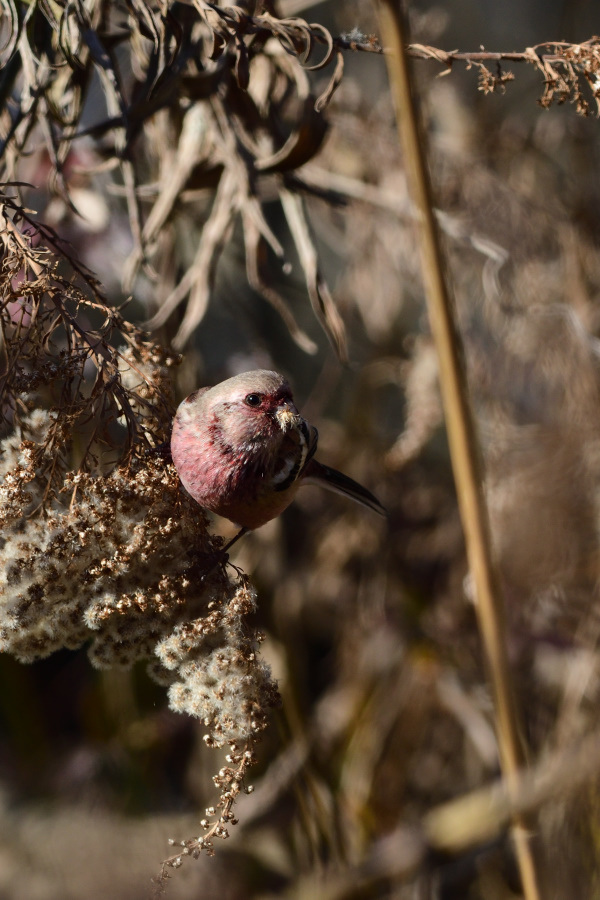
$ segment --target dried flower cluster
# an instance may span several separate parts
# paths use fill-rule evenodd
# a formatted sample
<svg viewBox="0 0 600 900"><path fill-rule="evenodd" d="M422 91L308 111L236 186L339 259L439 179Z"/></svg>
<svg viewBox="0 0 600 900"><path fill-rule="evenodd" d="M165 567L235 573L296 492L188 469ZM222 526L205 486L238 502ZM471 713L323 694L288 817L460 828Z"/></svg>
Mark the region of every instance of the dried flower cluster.
<svg viewBox="0 0 600 900"><path fill-rule="evenodd" d="M26 497L28 485L36 480L27 462L32 458L31 442L20 445L19 462L4 474L10 493L2 509L3 563L1 586L3 622L1 649L26 662L45 656L62 646L76 647L93 637L89 654L97 665L126 665L153 652L153 647L177 613L199 604L198 590L183 573L190 560L190 548L210 547L204 520L180 498L176 474L157 459L135 460L105 477L70 472L65 475L64 490L68 502L28 516L15 500ZM3 448L3 463L10 467L12 453Z"/></svg>
<svg viewBox="0 0 600 900"><path fill-rule="evenodd" d="M0 648L26 662L83 643L96 666L124 666L147 658L153 675L169 688L170 707L201 719L211 746L235 741L233 769L243 773L252 759L251 746L278 694L269 672L257 655L260 637L246 622L255 600L244 579L228 580L199 508L182 494L176 474L161 450L168 439L171 414L170 377L174 360L108 303L98 282L29 210L45 202L34 191L48 185L53 196L43 217L72 236L93 228L107 270L120 252L129 256L114 280L154 304L152 326L169 325L183 307L173 345L181 348L202 319L215 289L218 262L238 225L248 283L278 311L294 340L309 353L317 349L272 272L288 277L296 258L313 310L341 359L346 356L345 329L326 284L304 208L303 196L316 193L296 172L319 151L328 127L324 111L343 75L342 50L381 52L375 37L356 32L335 40L323 26L277 17L270 1L227 6L216 3L148 3L24 4L0 0L0 65L4 103L0 104L0 182L14 184L1 198L0 238L3 244L0 319L3 358L0 367L1 519ZM216 780L224 792L213 835L221 837L242 778L225 773ZM329 79L319 86L307 72L331 67ZM288 232L273 227L274 205ZM112 193L125 201L109 211L107 199ZM115 233L125 236L120 246L107 233ZM100 224L90 225L98 208ZM105 103L97 104L98 84ZM90 109L102 111L89 122Z"/></svg>
<svg viewBox="0 0 600 900"><path fill-rule="evenodd" d="M279 699L268 668L257 655L261 636L246 623L255 606L254 594L241 575L232 581L223 566L218 541L210 536L202 509L182 491L177 473L163 451L170 422L168 374L174 360L107 305L95 280L63 250L50 230L37 228L16 203L5 197L3 241L5 247L0 312L4 357L1 387L0 504L0 649L27 663L61 649L87 645L91 662L100 667L127 666L145 658L152 676L169 687L170 708L201 719L209 746L220 747L227 741L247 746L266 725L268 709ZM242 754L245 770L252 756Z"/></svg>
<svg viewBox="0 0 600 900"><path fill-rule="evenodd" d="M581 116L600 115L600 41L596 36L580 44L550 41L528 48L522 52L489 52L484 50L473 52L448 52L441 49L420 44L413 44L410 49L413 55L419 58L434 59L451 68L453 63L459 61L466 62L468 68L475 68L479 74L479 89L486 93L504 90L507 83L514 80L514 73L502 69L502 62L524 62L534 66L543 78L544 88L539 103L544 108L548 108L553 104L572 103ZM491 63L495 63L495 72L487 67ZM591 94L591 102L585 94Z"/></svg>
<svg viewBox="0 0 600 900"><path fill-rule="evenodd" d="M177 869L182 865L184 857L191 856L197 860L202 850L210 856L214 856L214 838L225 839L229 837L228 826L238 824L232 810L235 801L241 792L252 793L253 787L244 783L248 768L255 762L251 739L242 747L234 741L230 741L229 752L226 758L228 765L222 768L213 780L217 788L221 790L220 798L216 807L208 807L200 824L204 832L200 836L177 842L172 839L168 842L173 846L180 846L181 850L163 862L161 873L155 880L157 897L163 893L169 874L169 869Z"/></svg>
<svg viewBox="0 0 600 900"><path fill-rule="evenodd" d="M178 678L169 689L169 698L172 707L200 718L206 726L212 729L210 740L219 744L262 731L266 724L266 711L277 702L277 694L271 681L268 667L257 658L257 648L262 636L258 633L251 634L244 625L246 618L255 610L255 595L247 584L242 583L231 598L214 600L209 603L210 612L202 617L176 626L172 633L158 644L155 651L162 666Z"/></svg>

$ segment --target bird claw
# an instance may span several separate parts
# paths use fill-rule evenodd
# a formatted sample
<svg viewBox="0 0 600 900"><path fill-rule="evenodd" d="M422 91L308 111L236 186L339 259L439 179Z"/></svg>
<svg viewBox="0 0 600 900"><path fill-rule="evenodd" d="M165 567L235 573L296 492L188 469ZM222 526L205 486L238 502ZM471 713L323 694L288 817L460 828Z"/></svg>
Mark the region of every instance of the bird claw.
<svg viewBox="0 0 600 900"><path fill-rule="evenodd" d="M207 576L213 572L215 568L220 567L224 569L229 561L229 555L222 549L206 552L196 552L194 561L185 569L185 575L190 578L203 582Z"/></svg>
<svg viewBox="0 0 600 900"><path fill-rule="evenodd" d="M219 566L224 570L227 565L231 566L240 578L243 574L242 570L231 563L229 559L229 550L248 529L242 528L238 533L221 548L207 552L197 551L193 562L186 568L185 573L187 576L198 580L202 582L213 570Z"/></svg>

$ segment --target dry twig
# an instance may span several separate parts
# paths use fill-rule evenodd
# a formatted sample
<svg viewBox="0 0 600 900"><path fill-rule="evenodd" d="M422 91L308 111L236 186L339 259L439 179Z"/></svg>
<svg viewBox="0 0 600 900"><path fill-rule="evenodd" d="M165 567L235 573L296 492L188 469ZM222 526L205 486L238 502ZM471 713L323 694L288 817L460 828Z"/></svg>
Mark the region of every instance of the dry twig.
<svg viewBox="0 0 600 900"><path fill-rule="evenodd" d="M407 50L414 58L435 60L446 66L441 75L449 74L455 62L465 62L468 69L475 68L479 73L479 89L486 93L504 90L507 83L514 80L514 74L501 68L504 62L523 62L533 66L541 74L544 84L544 90L539 102L543 108L548 108L553 104L572 103L580 115L588 116L593 113L600 116L600 39L593 37L579 44L555 41L542 42L521 52L492 52L483 50L466 52L448 51L421 44L411 44ZM593 106L585 94L586 88L593 98ZM495 73L487 66L495 62Z"/></svg>

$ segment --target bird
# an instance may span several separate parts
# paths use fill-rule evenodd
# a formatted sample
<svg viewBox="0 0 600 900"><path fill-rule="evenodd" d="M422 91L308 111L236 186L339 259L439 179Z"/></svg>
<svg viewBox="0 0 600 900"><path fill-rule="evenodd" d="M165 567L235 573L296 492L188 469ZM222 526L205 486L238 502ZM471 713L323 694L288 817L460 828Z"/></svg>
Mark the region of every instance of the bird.
<svg viewBox="0 0 600 900"><path fill-rule="evenodd" d="M288 381L275 371L254 370L234 376L212 387L204 387L193 392L181 402L175 414L171 439L171 455L181 482L191 497L203 507L233 522L241 528L234 541L247 531L257 529L283 512L293 500L299 488L306 484L317 484L347 497L385 517L386 509L370 491L346 475L316 460L318 431L299 414Z"/></svg>

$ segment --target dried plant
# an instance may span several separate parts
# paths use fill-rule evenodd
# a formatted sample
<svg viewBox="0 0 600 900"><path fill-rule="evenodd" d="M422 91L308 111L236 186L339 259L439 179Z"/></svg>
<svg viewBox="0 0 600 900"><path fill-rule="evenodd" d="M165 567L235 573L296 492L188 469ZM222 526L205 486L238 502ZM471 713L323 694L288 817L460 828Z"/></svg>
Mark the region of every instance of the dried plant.
<svg viewBox="0 0 600 900"><path fill-rule="evenodd" d="M177 475L163 453L171 419L170 372L175 360L108 302L97 280L48 226L39 224L25 202L35 188L23 181L24 174L39 182L40 169L49 166L51 188L65 213L86 211L86 187L96 180L125 197L132 247L122 280L125 288L168 268L177 239L179 207L187 189L200 194L201 236L192 260L178 259L181 270L161 279L154 328L164 323L187 297L188 303L173 343L182 346L202 319L214 286L217 263L237 221L242 225L248 281L281 315L292 336L306 352L317 346L297 324L288 304L268 280L265 248L283 261L284 249L268 221L266 205L278 197L315 312L341 358L346 358L344 327L321 271L294 171L318 151L327 129L324 110L343 74L342 50L380 51L375 38L332 37L324 27L276 17L267 3L254 10L202 2L191 4L31 4L27 7L3 0L0 30L0 178L12 185L1 197L3 256L1 315L3 357L0 390L2 560L0 636L2 650L26 662L87 643L91 662L100 667L126 666L146 658L152 675L169 687L170 707L201 719L209 746L230 744L233 769L223 769L214 781L222 790L203 839L183 842L187 852L212 849L212 837L225 837L232 806L253 757L252 747L278 694L267 667L256 654L261 635L245 623L256 602L244 578L228 579L201 510L181 492ZM306 73L336 61L328 84L317 97ZM89 98L97 78L103 88L103 109L91 111ZM159 883L179 859L166 860ZM121 185L107 181L108 171L117 171Z"/></svg>
<svg viewBox="0 0 600 900"><path fill-rule="evenodd" d="M253 757L252 746L278 696L268 668L256 654L260 635L244 623L255 607L254 594L241 576L233 582L227 577L201 511L181 492L177 475L160 450L168 438L171 413L170 370L176 361L110 305L99 283L49 227L39 224L24 201L35 189L22 176L38 181L40 169L49 164L50 186L65 211L85 212L86 186L110 169L119 172L133 245L122 281L128 290L141 270L152 280L171 258L177 235L177 210L186 188L215 193L205 206L201 237L191 262L178 259L183 271L162 279L153 327L164 323L187 296L188 304L173 343L182 347L202 318L214 286L217 263L237 220L242 224L248 281L276 308L299 345L312 353L317 345L298 326L288 304L269 282L263 258L267 247L282 261L285 250L267 221L266 204L278 196L303 271L313 309L342 359L346 356L344 328L321 271L293 171L318 151L326 131L324 110L342 76L344 49L378 50L375 39L333 38L323 26L276 18L271 9L220 8L218 4L130 4L20 5L4 0L0 34L0 177L13 188L2 193L2 365L0 391L2 561L0 636L2 650L25 662L88 643L91 662L100 667L125 666L149 658L151 674L169 687L170 707L201 719L211 747L230 743L234 768L222 770L215 780L222 793L202 840L184 842L186 853L212 849L212 837L225 837L232 806ZM307 73L336 61L328 86L316 97ZM99 78L105 107L90 116L90 93ZM166 860L159 884L179 859ZM173 138L168 142L152 140L158 131Z"/></svg>
<svg viewBox="0 0 600 900"><path fill-rule="evenodd" d="M4 49L0 58L0 108L5 108L0 123L0 173L12 181L21 177L22 158L42 143L51 166L53 186L67 204L77 205L66 172L90 136L103 159L78 165L87 178L107 168L120 170L133 245L124 274L124 286L129 291L141 266L151 280L163 273L153 326L161 325L187 299L186 311L173 342L178 348L184 345L203 317L214 286L218 261L237 221L242 225L248 283L279 311L296 342L305 350L315 352L315 344L298 325L288 302L271 282L264 260L267 249L273 253L285 273L284 249L269 222L268 205L278 198L304 276L312 308L342 359L347 356L344 328L321 270L303 208L302 194L307 188L294 180L294 172L319 150L327 129L324 110L343 74L343 50L381 51L374 37L350 35L334 39L323 26L275 16L268 4L227 7L199 0L192 4L77 4L65 7L31 4L25 14L10 0L5 0ZM173 252L178 243L179 204L188 190L204 193L202 233L192 259L174 257L180 272L173 271ZM101 80L106 111L90 125L89 95L95 77ZM318 97L307 75L335 61L335 71ZM124 51L131 73L122 74Z"/></svg>
<svg viewBox="0 0 600 900"><path fill-rule="evenodd" d="M219 556L219 541L208 534L206 519L198 505L181 491L178 476L161 449L168 436L171 413L169 372L175 360L107 303L97 282L46 227L38 226L13 198L3 195L1 326L3 361L0 401L2 431L0 507L2 573L0 577L0 649L27 663L61 649L87 645L91 662L98 667L130 666L142 658L150 661L149 672L169 689L170 707L201 720L209 746L232 745L239 784L252 759L252 743L266 724L267 710L277 702L277 692L268 668L256 654L261 635L244 623L255 607L254 594L243 578L228 579ZM223 837L236 791L223 772L215 779L223 794L210 835ZM211 849L209 836L200 846Z"/></svg>
<svg viewBox="0 0 600 900"><path fill-rule="evenodd" d="M436 60L448 67L440 74L447 75L455 62L465 62L468 69L474 68L478 72L479 88L485 94L503 90L508 83L514 80L514 73L503 69L502 64L506 62L524 62L534 67L542 77L544 85L543 93L539 101L540 105L547 109L553 104L573 103L578 114L585 116L600 115L600 41L596 36L579 44L551 41L540 43L521 52L491 52L483 50L471 52L446 51L421 44L412 44L408 50L415 58ZM495 62L495 72L487 66Z"/></svg>

